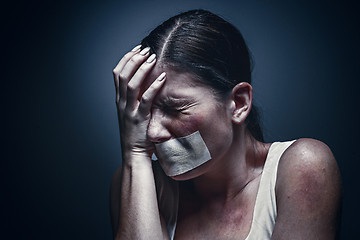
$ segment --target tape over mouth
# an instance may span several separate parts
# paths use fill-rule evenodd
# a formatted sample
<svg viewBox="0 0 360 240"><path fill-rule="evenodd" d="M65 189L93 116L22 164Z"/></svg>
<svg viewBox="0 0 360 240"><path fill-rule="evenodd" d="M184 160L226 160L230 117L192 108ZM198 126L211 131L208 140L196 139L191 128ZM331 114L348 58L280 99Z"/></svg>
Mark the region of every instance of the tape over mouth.
<svg viewBox="0 0 360 240"><path fill-rule="evenodd" d="M155 144L156 156L153 153L152 160L158 160L166 175L170 176L174 176L182 174L194 169L199 166L210 160L211 156L209 151L199 131L196 132L184 137L173 139L160 143Z"/></svg>

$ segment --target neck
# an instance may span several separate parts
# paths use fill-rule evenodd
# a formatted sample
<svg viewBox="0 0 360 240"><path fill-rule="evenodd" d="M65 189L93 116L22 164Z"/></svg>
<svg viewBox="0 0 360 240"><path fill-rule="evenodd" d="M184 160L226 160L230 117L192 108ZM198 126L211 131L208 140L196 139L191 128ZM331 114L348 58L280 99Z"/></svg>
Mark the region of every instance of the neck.
<svg viewBox="0 0 360 240"><path fill-rule="evenodd" d="M245 129L240 129L244 133L235 136L232 144L226 153L220 158L211 160L213 161L208 172L194 179L194 189L201 198L205 199L217 199L226 202L233 199L238 196L243 194L250 183L261 176L262 171L270 144L261 143L254 139L250 133Z"/></svg>

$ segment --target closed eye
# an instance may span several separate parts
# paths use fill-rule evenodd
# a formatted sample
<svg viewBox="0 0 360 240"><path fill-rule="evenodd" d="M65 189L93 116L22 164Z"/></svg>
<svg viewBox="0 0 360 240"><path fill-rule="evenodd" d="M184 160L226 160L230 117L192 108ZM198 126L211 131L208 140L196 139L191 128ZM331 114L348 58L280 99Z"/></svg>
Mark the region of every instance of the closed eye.
<svg viewBox="0 0 360 240"><path fill-rule="evenodd" d="M190 102L186 100L180 99L173 99L167 98L169 99L164 99L164 100L159 107L166 113L174 114L183 113L185 114L187 110L196 104Z"/></svg>
<svg viewBox="0 0 360 240"><path fill-rule="evenodd" d="M181 113L186 110L186 107L182 106L173 106L175 105L171 106L166 105L162 106L162 110L166 113L175 114Z"/></svg>

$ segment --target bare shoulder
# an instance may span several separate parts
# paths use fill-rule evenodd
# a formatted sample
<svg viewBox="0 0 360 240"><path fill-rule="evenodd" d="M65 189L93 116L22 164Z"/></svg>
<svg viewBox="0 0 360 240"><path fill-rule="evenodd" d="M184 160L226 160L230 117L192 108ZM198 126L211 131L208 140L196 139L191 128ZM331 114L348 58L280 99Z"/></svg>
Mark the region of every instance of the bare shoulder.
<svg viewBox="0 0 360 240"><path fill-rule="evenodd" d="M340 211L341 187L340 173L334 156L328 146L322 142L314 139L308 139L304 138L296 141L286 150L280 159L277 178L276 189L276 196L278 211L278 218L275 225L274 232L275 239L283 239L275 237L287 234L296 236L300 239L313 239L315 235L319 239L333 239L336 233Z"/></svg>
<svg viewBox="0 0 360 240"><path fill-rule="evenodd" d="M304 138L296 141L285 151L280 160L279 165L279 177L282 177L283 173L285 174L289 172L296 175L300 174L304 177L323 177L327 171L332 171L330 172L337 175L339 174L337 164L335 159L329 147L324 143L320 141L313 139L308 138Z"/></svg>

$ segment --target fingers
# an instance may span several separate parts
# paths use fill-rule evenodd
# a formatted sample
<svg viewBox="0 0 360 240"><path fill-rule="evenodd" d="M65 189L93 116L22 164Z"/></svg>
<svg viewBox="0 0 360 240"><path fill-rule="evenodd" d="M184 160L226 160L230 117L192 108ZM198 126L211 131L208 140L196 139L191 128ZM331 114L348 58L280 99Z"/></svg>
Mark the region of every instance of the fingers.
<svg viewBox="0 0 360 240"><path fill-rule="evenodd" d="M139 109L139 113L146 115L149 113L152 106L153 101L155 97L163 85L166 79L166 74L164 71L150 86L143 94L141 99L140 102Z"/></svg>
<svg viewBox="0 0 360 240"><path fill-rule="evenodd" d="M152 68L155 64L156 60L156 55L152 54L138 69L134 75L128 83L127 88L127 102L126 106L129 111L133 110L137 107L138 103L140 89L143 82L146 77Z"/></svg>
<svg viewBox="0 0 360 240"><path fill-rule="evenodd" d="M140 51L141 47L141 45L138 45L131 50L131 51L124 55L124 57L122 58L114 69L113 72L120 73L123 69L126 64L131 58L133 56Z"/></svg>
<svg viewBox="0 0 360 240"><path fill-rule="evenodd" d="M137 53L130 58L125 65L120 73L119 78L119 89L120 97L124 102L126 99L127 91L127 87L128 83L138 69L139 67L145 60L149 55L150 48L146 46L141 52Z"/></svg>
<svg viewBox="0 0 360 240"><path fill-rule="evenodd" d="M130 52L125 55L120 61L113 71L117 95L116 100L120 112L124 113L123 110L130 112L137 109L141 112L143 116L148 115L152 106L152 102L163 83L166 77L165 73L162 73L141 96L141 102L139 102L141 86L149 73L156 63L156 55L152 54L149 58L150 47L147 47L140 51L141 46L139 45Z"/></svg>
<svg viewBox="0 0 360 240"><path fill-rule="evenodd" d="M141 45L139 45L135 47L122 58L114 69L113 72L114 81L115 85L116 93L116 102L118 103L120 95L119 86L119 80L120 74L123 69L130 59L141 50Z"/></svg>

